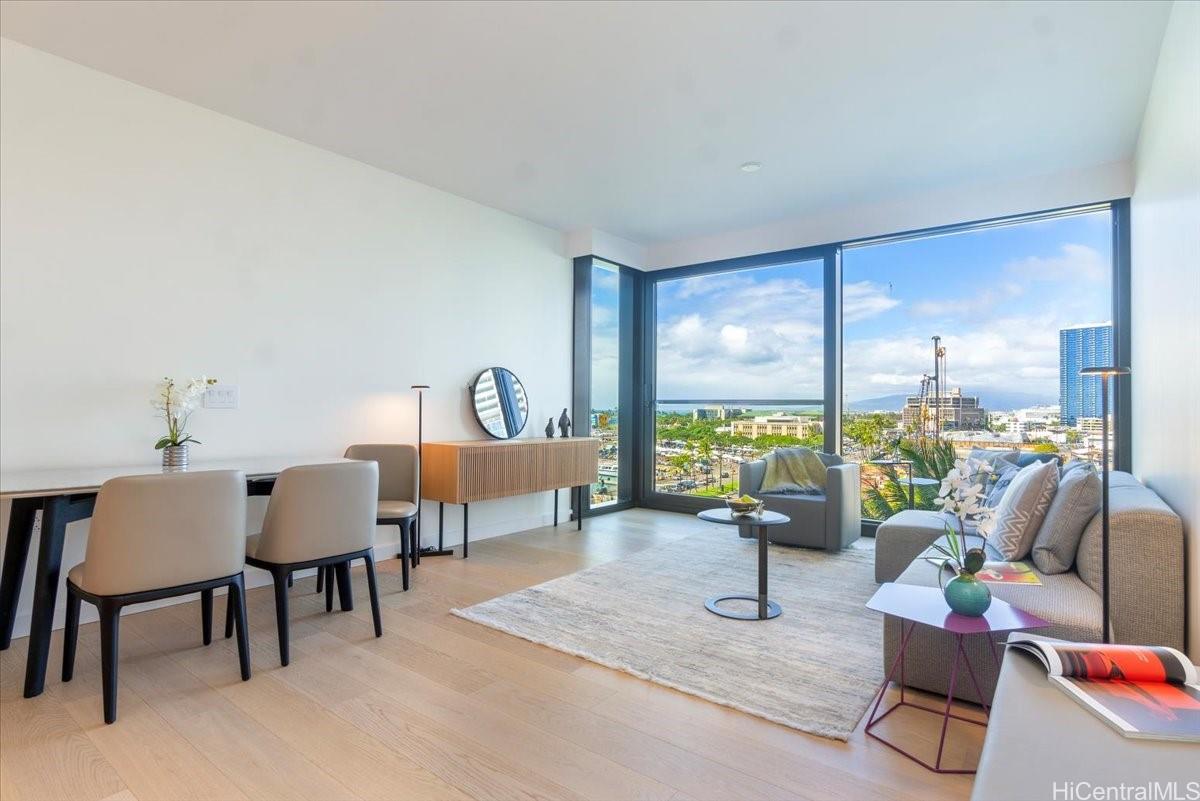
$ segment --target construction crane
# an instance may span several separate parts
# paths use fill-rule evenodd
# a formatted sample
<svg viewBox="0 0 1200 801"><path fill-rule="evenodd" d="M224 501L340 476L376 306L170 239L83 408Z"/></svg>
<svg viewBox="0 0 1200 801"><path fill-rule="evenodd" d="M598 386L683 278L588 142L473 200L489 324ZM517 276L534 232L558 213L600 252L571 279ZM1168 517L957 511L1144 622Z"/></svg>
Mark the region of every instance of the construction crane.
<svg viewBox="0 0 1200 801"><path fill-rule="evenodd" d="M926 373L922 376L918 401L918 430L921 437L931 436L937 440L942 430L942 398L946 375L946 348L940 345L941 336L932 337L934 352L934 370L932 375Z"/></svg>
<svg viewBox="0 0 1200 801"><path fill-rule="evenodd" d="M939 439L942 429L942 422L941 418L942 408L942 391L945 380L945 371L946 349L940 345L941 337L936 335L932 337L934 357L934 371L933 375L934 395L934 437Z"/></svg>

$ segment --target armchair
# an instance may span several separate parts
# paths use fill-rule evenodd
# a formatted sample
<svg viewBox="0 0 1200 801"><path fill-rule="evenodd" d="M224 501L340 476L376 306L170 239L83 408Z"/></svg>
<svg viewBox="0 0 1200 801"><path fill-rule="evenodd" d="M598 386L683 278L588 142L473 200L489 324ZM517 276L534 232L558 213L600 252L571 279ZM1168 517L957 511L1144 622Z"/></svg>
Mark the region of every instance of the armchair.
<svg viewBox="0 0 1200 801"><path fill-rule="evenodd" d="M766 470L766 461L762 459L741 463L739 473L739 493L765 499L767 507L791 518L791 524L770 528L771 541L780 544L824 549L834 551L847 547L861 536L861 511L859 466L854 463L845 463L840 456L818 452L819 459L827 466L825 495L762 493L761 489Z"/></svg>

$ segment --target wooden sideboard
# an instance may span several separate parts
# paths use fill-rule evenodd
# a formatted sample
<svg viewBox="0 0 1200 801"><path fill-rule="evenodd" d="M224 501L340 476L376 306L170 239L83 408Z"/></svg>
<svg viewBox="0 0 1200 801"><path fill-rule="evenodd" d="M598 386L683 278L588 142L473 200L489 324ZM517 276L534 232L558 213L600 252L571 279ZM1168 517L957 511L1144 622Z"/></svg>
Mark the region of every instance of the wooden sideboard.
<svg viewBox="0 0 1200 801"><path fill-rule="evenodd" d="M585 488L597 480L599 439L572 437L562 438L427 442L422 445L421 472L421 498L439 501L439 531L443 524L445 502L463 505L463 557L468 557L468 507L471 502L549 491L555 491L555 525L558 512L557 489L570 488L579 495L574 508L581 509ZM577 524L581 529L581 515L576 514Z"/></svg>

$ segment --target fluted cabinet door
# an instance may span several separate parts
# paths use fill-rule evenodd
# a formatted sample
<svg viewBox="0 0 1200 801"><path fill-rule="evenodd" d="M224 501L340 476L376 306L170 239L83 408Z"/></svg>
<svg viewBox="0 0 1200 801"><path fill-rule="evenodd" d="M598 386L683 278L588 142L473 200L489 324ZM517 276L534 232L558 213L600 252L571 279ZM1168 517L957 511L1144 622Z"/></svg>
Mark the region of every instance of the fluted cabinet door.
<svg viewBox="0 0 1200 801"><path fill-rule="evenodd" d="M422 453L422 494L425 499L459 504L592 484L597 480L599 439L575 438L449 442L424 443Z"/></svg>

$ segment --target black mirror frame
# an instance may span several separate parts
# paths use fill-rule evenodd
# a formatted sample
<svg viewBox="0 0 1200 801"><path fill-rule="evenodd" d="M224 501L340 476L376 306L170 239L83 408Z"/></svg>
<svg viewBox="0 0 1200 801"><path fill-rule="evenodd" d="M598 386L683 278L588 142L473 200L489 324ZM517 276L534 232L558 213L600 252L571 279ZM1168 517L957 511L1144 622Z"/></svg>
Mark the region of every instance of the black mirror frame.
<svg viewBox="0 0 1200 801"><path fill-rule="evenodd" d="M467 388L469 393L470 405L474 416L481 429L492 439L503 441L517 438L524 430L528 423L530 412L528 404L528 394L525 395L527 406L525 415L520 427L516 432L506 437L497 436L485 425L480 416L475 401L475 389L481 377L485 374L495 370L503 370L514 378L524 391L524 385L512 370L500 366L491 366L478 372Z"/></svg>

